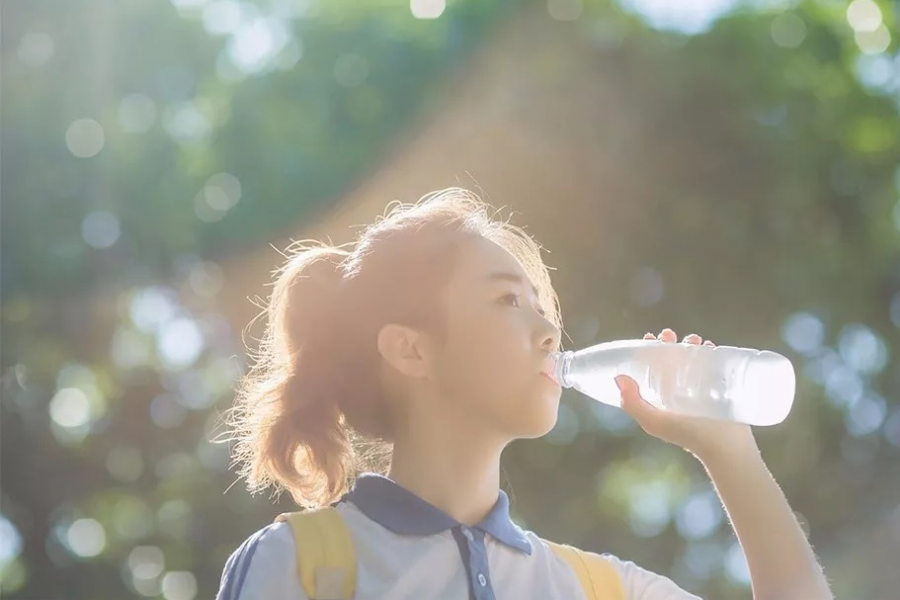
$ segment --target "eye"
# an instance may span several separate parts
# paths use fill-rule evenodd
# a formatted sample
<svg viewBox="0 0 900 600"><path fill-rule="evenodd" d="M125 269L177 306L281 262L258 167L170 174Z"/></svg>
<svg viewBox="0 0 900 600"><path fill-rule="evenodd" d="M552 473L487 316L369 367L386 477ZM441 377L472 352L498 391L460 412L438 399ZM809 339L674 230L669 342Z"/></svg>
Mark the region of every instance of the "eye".
<svg viewBox="0 0 900 600"><path fill-rule="evenodd" d="M498 303L518 308L520 307L520 296L515 293L506 293L498 299Z"/></svg>

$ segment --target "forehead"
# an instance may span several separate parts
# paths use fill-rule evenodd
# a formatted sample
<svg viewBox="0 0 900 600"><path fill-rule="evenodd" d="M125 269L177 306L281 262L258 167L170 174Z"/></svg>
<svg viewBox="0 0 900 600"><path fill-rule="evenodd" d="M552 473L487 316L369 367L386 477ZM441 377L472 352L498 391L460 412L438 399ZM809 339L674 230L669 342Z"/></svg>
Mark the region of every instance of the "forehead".
<svg viewBox="0 0 900 600"><path fill-rule="evenodd" d="M483 284L489 281L489 276L496 273L506 273L519 276L525 281L529 281L529 277L519 260L503 247L493 241L483 238L474 238L465 242L460 249L456 266L456 278L470 282L474 280L480 280Z"/></svg>

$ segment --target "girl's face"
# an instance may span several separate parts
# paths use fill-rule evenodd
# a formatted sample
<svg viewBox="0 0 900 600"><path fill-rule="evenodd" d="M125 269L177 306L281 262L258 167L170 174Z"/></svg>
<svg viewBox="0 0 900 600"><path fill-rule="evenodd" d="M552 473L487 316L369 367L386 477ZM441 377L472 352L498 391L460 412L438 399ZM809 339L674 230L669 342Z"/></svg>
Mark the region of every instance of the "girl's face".
<svg viewBox="0 0 900 600"><path fill-rule="evenodd" d="M558 328L545 318L535 290L518 260L499 245L485 239L473 239L462 244L453 270L442 295L442 308L445 313L444 337L434 350L435 361L431 361L431 382L441 403L440 412L452 411L454 420L469 419L475 429L483 428L505 439L538 437L548 432L556 422L561 389L548 375L548 356L559 348L560 334Z"/></svg>

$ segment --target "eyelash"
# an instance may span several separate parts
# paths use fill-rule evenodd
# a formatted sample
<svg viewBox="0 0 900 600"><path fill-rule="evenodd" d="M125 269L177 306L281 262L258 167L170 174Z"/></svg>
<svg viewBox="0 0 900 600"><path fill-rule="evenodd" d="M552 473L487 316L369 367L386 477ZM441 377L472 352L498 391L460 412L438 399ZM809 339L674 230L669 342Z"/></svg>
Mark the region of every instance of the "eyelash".
<svg viewBox="0 0 900 600"><path fill-rule="evenodd" d="M513 303L509 304L517 308L521 307L520 301L521 299L520 295L516 293L509 293L503 295L500 299L501 303L506 304L505 300L512 299ZM538 308L537 311L542 317L546 317L546 311L542 308Z"/></svg>

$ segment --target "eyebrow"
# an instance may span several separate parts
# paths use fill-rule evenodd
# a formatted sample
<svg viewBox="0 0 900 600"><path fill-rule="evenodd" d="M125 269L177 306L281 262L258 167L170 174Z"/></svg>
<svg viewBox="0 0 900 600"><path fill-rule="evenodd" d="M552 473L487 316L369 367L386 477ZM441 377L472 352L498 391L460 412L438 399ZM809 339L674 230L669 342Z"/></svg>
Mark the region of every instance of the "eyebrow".
<svg viewBox="0 0 900 600"><path fill-rule="evenodd" d="M494 272L488 275L488 280L493 281L506 281L516 283L522 285L529 285L532 291L536 297L540 297L539 291L535 285L529 282L523 277L515 273L507 272Z"/></svg>

